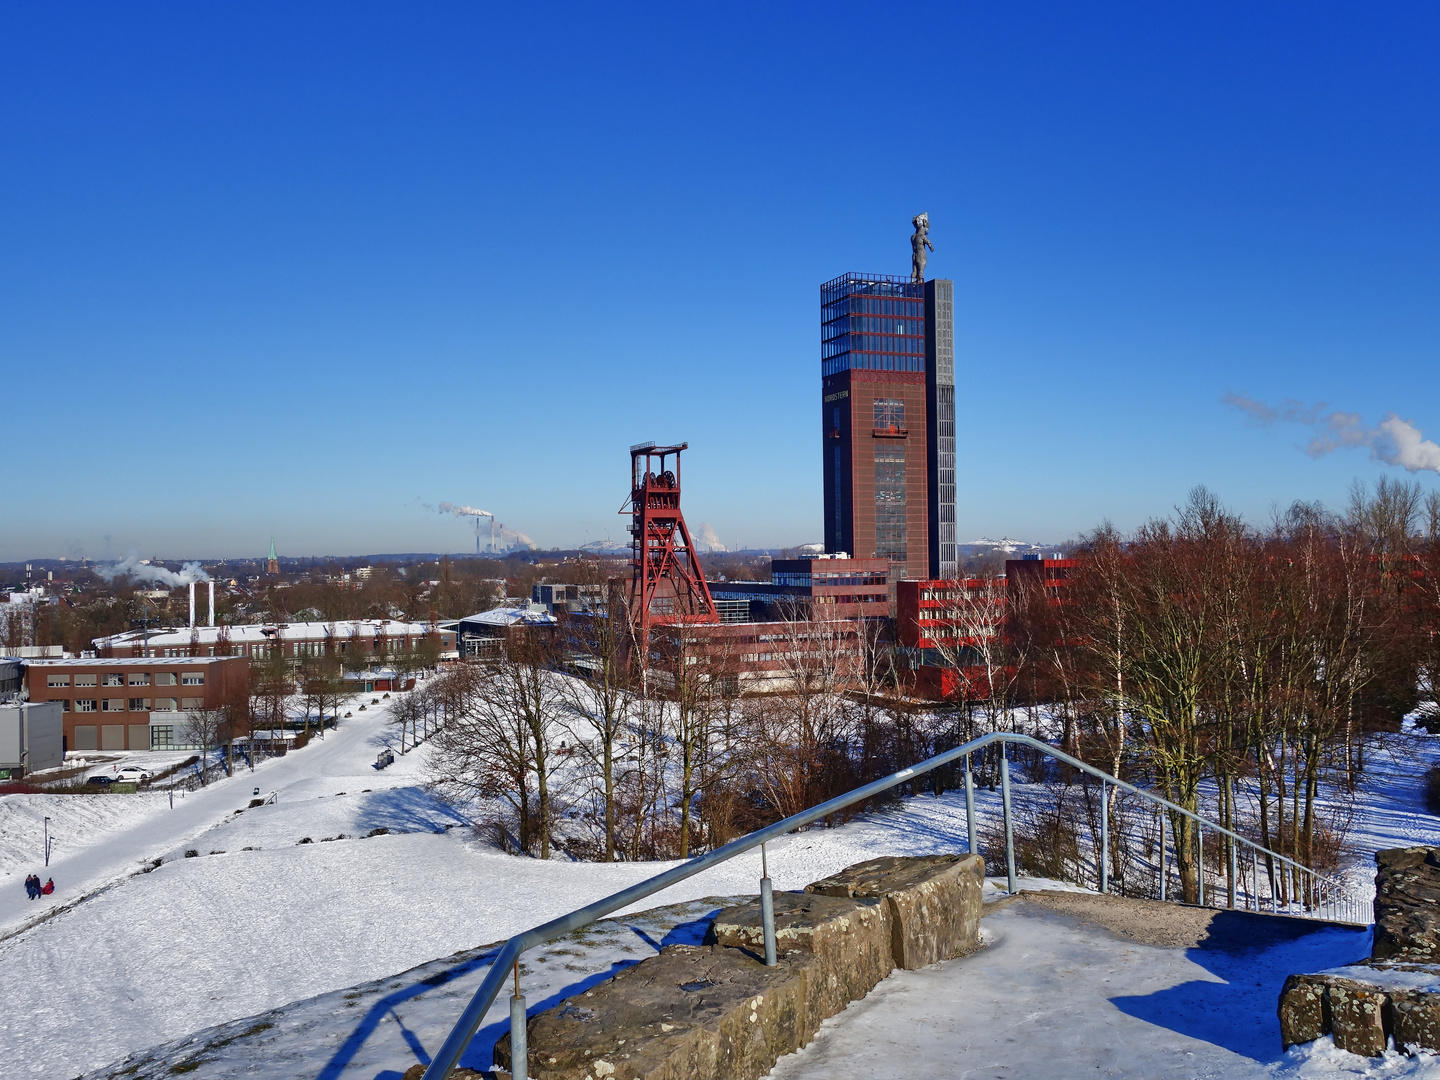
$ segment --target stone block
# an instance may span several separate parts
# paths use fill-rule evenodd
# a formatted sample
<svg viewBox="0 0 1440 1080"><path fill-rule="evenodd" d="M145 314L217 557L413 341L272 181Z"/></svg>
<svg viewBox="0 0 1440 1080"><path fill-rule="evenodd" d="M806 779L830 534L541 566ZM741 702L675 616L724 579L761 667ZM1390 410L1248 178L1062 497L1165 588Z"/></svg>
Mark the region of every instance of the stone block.
<svg viewBox="0 0 1440 1080"><path fill-rule="evenodd" d="M892 960L897 968L914 969L969 953L979 947L979 928L983 905L984 863L978 855L940 855L913 857L884 857L853 865L834 875L805 887L808 894L879 900L885 905L890 924Z"/></svg>
<svg viewBox="0 0 1440 1080"><path fill-rule="evenodd" d="M529 1074L535 1080L753 1080L768 1073L781 1055L800 1049L813 1037L821 1018L810 1005L810 983L817 969L817 958L803 950L791 950L771 969L743 950L713 946L671 946L649 959L529 1020L527 1027ZM507 1069L512 1065L508 1033L496 1044L495 1065Z"/></svg>
<svg viewBox="0 0 1440 1080"><path fill-rule="evenodd" d="M1282 988L1278 1009L1283 1048L1310 1042L1330 1032L1325 1015L1325 977L1310 975L1290 975Z"/></svg>
<svg viewBox="0 0 1440 1080"><path fill-rule="evenodd" d="M1412 1053L1419 1049L1440 1052L1440 995L1416 990L1394 990L1388 992L1390 1016L1389 1026L1398 1049Z"/></svg>
<svg viewBox="0 0 1440 1080"><path fill-rule="evenodd" d="M1377 866L1375 908L1372 959L1428 963L1440 961L1440 849L1429 847L1380 850L1375 856Z"/></svg>
<svg viewBox="0 0 1440 1080"><path fill-rule="evenodd" d="M802 893L778 892L774 894L777 951L784 955L798 950L815 955L818 967L811 985L812 1005L822 1020L841 1011L852 1001L862 998L893 970L890 926L886 908L876 900L860 900ZM763 959L763 932L759 902L722 910L715 918L706 940L722 946L744 949Z"/></svg>
<svg viewBox="0 0 1440 1080"><path fill-rule="evenodd" d="M1386 995L1377 988L1343 979L1333 978L1327 981L1326 999L1329 1024L1336 1046L1362 1056L1378 1056L1384 1053L1386 1046L1384 1023Z"/></svg>

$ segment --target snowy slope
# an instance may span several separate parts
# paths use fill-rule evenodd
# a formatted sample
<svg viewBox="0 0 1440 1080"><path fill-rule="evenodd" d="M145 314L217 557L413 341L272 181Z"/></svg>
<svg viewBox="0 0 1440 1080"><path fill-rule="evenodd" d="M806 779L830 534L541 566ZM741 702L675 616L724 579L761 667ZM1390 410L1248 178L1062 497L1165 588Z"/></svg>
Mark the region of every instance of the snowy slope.
<svg viewBox="0 0 1440 1080"><path fill-rule="evenodd" d="M406 1065L435 1045L483 973L483 960L431 961L492 943L654 874L669 864L581 864L504 856L476 840L421 785L424 749L377 773L371 763L389 737L382 707L358 714L324 741L165 806L142 811L52 867L62 902L90 897L17 934L34 916L15 875L0 892L0 962L9 976L0 986L0 1055L8 1078L72 1076L165 1043L170 1064L189 1038L189 1053L263 1023L276 1026L228 1045L198 1076L228 1075L229 1061L251 1060L257 1075L311 1076L316 1054L351 1046L355 1077ZM771 844L769 866L778 888L795 888L867 857L964 850L966 831L962 796L908 798L901 806L833 829L817 829ZM1435 753L1440 738L1371 759L1374 767L1351 836L1359 888L1373 847L1440 839L1435 820L1419 812L1417 774ZM642 909L754 892L759 854L733 861L642 903ZM603 952L569 957L571 982L609 970L606 932L594 931L591 944ZM362 1002L383 989L433 1004L354 1014ZM446 977L465 968L443 987L404 992L427 976L393 976L419 965ZM1160 965L1179 987L1205 981L1170 957ZM279 804L243 811L255 786L279 792ZM531 993L531 1007L554 996L565 983L543 980ZM976 802L983 815L998 815L999 795L980 790ZM1365 951L1347 947L1323 958L1325 968L1350 961ZM1012 962L1049 963L1025 945ZM692 918L693 908L679 908L656 920ZM247 1060L241 1046L265 1045L262 1056ZM163 856L159 870L137 875L137 868ZM282 1059L308 1063L295 1072L276 1064ZM273 1019L254 1018L299 1001ZM607 933L628 935L619 921ZM18 818L30 829L34 810Z"/></svg>

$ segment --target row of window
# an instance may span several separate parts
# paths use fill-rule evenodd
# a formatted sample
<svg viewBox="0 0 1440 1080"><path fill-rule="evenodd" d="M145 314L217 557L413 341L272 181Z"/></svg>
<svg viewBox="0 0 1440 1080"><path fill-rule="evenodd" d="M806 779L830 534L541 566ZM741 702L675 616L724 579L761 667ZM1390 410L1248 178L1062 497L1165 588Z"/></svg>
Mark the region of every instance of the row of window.
<svg viewBox="0 0 1440 1080"><path fill-rule="evenodd" d="M73 687L94 687L98 687L147 686L152 685L152 674L147 672L133 672L129 673L78 674L73 677ZM157 686L203 686L205 682L204 671L190 672L162 672L153 674L153 684ZM72 686L72 677L67 673L47 673L47 688L63 688Z"/></svg>
<svg viewBox="0 0 1440 1080"><path fill-rule="evenodd" d="M60 699L63 712L90 713L98 711L103 712L133 712L198 710L204 707L204 698L157 698L152 700L140 698L78 699L66 699Z"/></svg>
<svg viewBox="0 0 1440 1080"><path fill-rule="evenodd" d="M844 335L859 333L924 337L924 322L919 318L906 318L855 316L846 316L825 324L822 328L822 341L832 341Z"/></svg>
<svg viewBox="0 0 1440 1080"><path fill-rule="evenodd" d="M883 586L887 584L887 574L883 571L861 573L791 572L772 572L772 584L783 586L814 587L832 586Z"/></svg>
<svg viewBox="0 0 1440 1080"><path fill-rule="evenodd" d="M829 376L852 370L865 370L920 373L924 371L925 360L923 356L904 356L874 353L845 351L838 355L822 359L822 375Z"/></svg>
<svg viewBox="0 0 1440 1080"><path fill-rule="evenodd" d="M351 639L339 639L332 641L310 641L245 644L228 644L217 647L209 645L202 655L215 656L244 656L261 659L276 655L278 649L282 654L298 656L321 656L333 651L344 654ZM197 654L190 646L183 647L139 650L147 658L176 658ZM414 647L408 638L392 639L376 638L370 646L375 652L408 650ZM447 634L441 638L443 647L451 644Z"/></svg>

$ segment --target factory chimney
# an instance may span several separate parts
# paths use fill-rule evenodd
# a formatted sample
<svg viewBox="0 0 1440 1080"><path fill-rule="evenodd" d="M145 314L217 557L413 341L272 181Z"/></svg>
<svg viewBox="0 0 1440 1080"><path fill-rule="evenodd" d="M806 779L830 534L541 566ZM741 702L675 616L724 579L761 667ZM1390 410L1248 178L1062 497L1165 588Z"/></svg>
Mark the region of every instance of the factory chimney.
<svg viewBox="0 0 1440 1080"><path fill-rule="evenodd" d="M196 600L195 593L195 582L189 582L189 625L192 630L195 626L195 604Z"/></svg>
<svg viewBox="0 0 1440 1080"><path fill-rule="evenodd" d="M213 579L208 581L209 618L207 624L211 627L215 627L215 584Z"/></svg>

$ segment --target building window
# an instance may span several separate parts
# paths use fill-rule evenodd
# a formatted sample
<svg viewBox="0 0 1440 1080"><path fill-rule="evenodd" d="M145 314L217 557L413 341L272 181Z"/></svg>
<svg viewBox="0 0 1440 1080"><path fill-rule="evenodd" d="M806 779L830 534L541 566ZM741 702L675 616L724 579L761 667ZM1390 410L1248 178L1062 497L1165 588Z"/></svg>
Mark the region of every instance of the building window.
<svg viewBox="0 0 1440 1080"><path fill-rule="evenodd" d="M203 672L184 672L181 677L181 685L188 686L199 686L204 685L204 676Z"/></svg>
<svg viewBox="0 0 1440 1080"><path fill-rule="evenodd" d="M129 711L136 712L145 711L149 711L150 705L150 700L141 698L131 698L129 701Z"/></svg>
<svg viewBox="0 0 1440 1080"><path fill-rule="evenodd" d="M96 699L76 699L74 703L75 707L75 712L92 712L96 711Z"/></svg>
<svg viewBox="0 0 1440 1080"><path fill-rule="evenodd" d="M166 725L150 726L151 750L169 750L174 748L173 727Z"/></svg>
<svg viewBox="0 0 1440 1080"><path fill-rule="evenodd" d="M876 530L875 557L900 562L907 561L907 543L906 526L907 504L905 447L901 445L876 445L875 450Z"/></svg>
<svg viewBox="0 0 1440 1080"><path fill-rule="evenodd" d="M125 678L123 673L104 673L102 681L102 685L108 687L116 687L125 685Z"/></svg>
<svg viewBox="0 0 1440 1080"><path fill-rule="evenodd" d="M101 709L101 711L108 712L125 712L125 699L103 699Z"/></svg>
<svg viewBox="0 0 1440 1080"><path fill-rule="evenodd" d="M182 710L201 710L204 706L204 698L184 698L181 703Z"/></svg>
<svg viewBox="0 0 1440 1080"><path fill-rule="evenodd" d="M94 674L77 674L74 678L74 686L79 687L95 687L97 684L97 676Z"/></svg>
<svg viewBox="0 0 1440 1080"><path fill-rule="evenodd" d="M130 673L128 680L128 685L132 686L146 686L150 685L150 675L147 673Z"/></svg>
<svg viewBox="0 0 1440 1080"><path fill-rule="evenodd" d="M875 399L873 409L874 425L875 429L903 429L905 425L905 406L903 401L892 399Z"/></svg>
<svg viewBox="0 0 1440 1080"><path fill-rule="evenodd" d="M71 702L69 698L60 699L62 706L62 712L71 712Z"/></svg>
<svg viewBox="0 0 1440 1080"><path fill-rule="evenodd" d="M155 711L164 712L172 712L177 711L177 701L173 698L157 698L155 701Z"/></svg>
<svg viewBox="0 0 1440 1080"><path fill-rule="evenodd" d="M155 674L154 680L155 686L173 686L177 684L177 676L172 672L161 672Z"/></svg>
<svg viewBox="0 0 1440 1080"><path fill-rule="evenodd" d="M70 687L70 677L66 675L47 674L47 687L53 688L60 687Z"/></svg>

